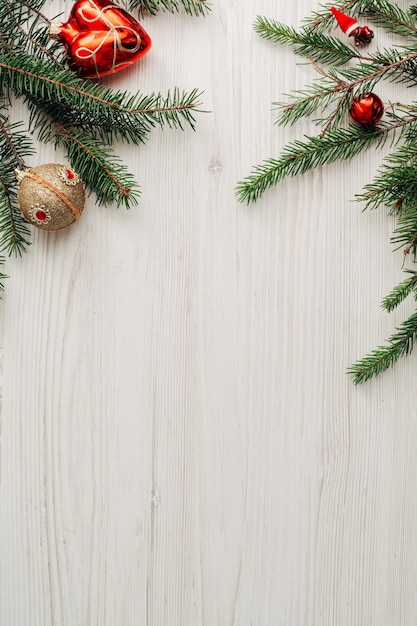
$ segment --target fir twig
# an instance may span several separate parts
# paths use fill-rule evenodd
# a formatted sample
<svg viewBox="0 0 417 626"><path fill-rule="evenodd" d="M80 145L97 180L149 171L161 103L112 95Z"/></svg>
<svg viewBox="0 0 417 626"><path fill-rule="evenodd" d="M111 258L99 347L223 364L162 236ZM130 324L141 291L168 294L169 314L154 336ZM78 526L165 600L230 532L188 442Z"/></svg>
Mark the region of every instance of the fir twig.
<svg viewBox="0 0 417 626"><path fill-rule="evenodd" d="M99 204L115 203L118 207L123 204L127 208L137 203L140 194L138 185L123 163L110 148L103 147L102 143L74 129L70 131L59 125L55 125L55 131L51 137L56 146L64 144L71 164L77 170L89 189L94 190Z"/></svg>
<svg viewBox="0 0 417 626"><path fill-rule="evenodd" d="M9 255L13 253L20 255L24 252L29 244L29 229L17 205L17 182L15 176L15 169L24 166L24 158L33 153L33 148L26 134L21 130L22 126L17 123L10 125L5 115L0 115L0 250L6 251Z"/></svg>
<svg viewBox="0 0 417 626"><path fill-rule="evenodd" d="M339 160L345 160L353 157L373 143L380 145L384 142L388 134L410 124L417 124L417 118L411 117L392 124L386 124L373 128L351 126L346 129L341 128L330 131L324 136L314 137L307 137L305 142L297 140L287 145L278 159L269 159L254 168L251 174L237 185L236 192L239 201L250 203L257 200L266 190L275 185L287 176L293 176L304 173L310 169Z"/></svg>
<svg viewBox="0 0 417 626"><path fill-rule="evenodd" d="M358 195L357 199L365 202L365 209L369 208L374 209L383 204L390 206L394 212L399 213L408 202L414 203L417 192L417 179L416 175L417 161L417 148L413 142L407 142L386 158L377 175L372 183L366 185L362 194Z"/></svg>
<svg viewBox="0 0 417 626"><path fill-rule="evenodd" d="M385 0L377 0L365 6L364 15L369 16L374 24L384 28L390 32L404 36L414 35L417 31L416 18L412 13L405 11L397 5Z"/></svg>
<svg viewBox="0 0 417 626"><path fill-rule="evenodd" d="M417 312L409 317L396 331L387 341L387 345L377 347L369 354L348 368L348 372L353 378L354 384L362 383L390 368L401 357L410 354L417 338Z"/></svg>
<svg viewBox="0 0 417 626"><path fill-rule="evenodd" d="M10 277L8 275L3 273L4 272L0 272L0 281L2 281L8 278ZM5 258L4 256L0 256L0 266L3 266L5 263ZM3 282L0 282L0 292L3 292L4 290L4 286Z"/></svg>
<svg viewBox="0 0 417 626"><path fill-rule="evenodd" d="M173 13L179 12L182 8L188 15L201 16L206 15L210 9L210 3L206 0L130 0L129 5L130 10L136 9L142 14L147 14L154 15L161 11L165 11Z"/></svg>
<svg viewBox="0 0 417 626"><path fill-rule="evenodd" d="M380 306L387 311L391 312L412 293L415 293L417 288L417 273L413 270L404 270L411 276L394 287L394 289L385 297L383 299Z"/></svg>
<svg viewBox="0 0 417 626"><path fill-rule="evenodd" d="M332 26L336 28L335 20L333 15L330 10L331 6L335 6L341 11L353 16L361 15L375 0L348 0L347 2L341 3L328 3L323 6L323 10L314 12L309 16L304 19L304 23L305 27L311 27L321 32L323 30Z"/></svg>
<svg viewBox="0 0 417 626"><path fill-rule="evenodd" d="M49 106L53 105L70 113L74 122L78 123L81 117L85 117L86 124L91 126L91 120L97 120L96 126L111 129L115 132L126 133L126 137L131 141L147 134L156 123L161 125L165 123L169 126L182 128L182 121L194 127L193 111L198 111L200 94L196 89L188 94L177 89L165 99L159 94L144 96L139 93L135 95L125 92L117 92L82 79L70 72L61 70L51 63L38 60L27 55L9 54L0 58L0 86L12 90L17 97L23 96L28 98L32 103L41 102Z"/></svg>
<svg viewBox="0 0 417 626"><path fill-rule="evenodd" d="M354 58L363 58L356 49L343 43L339 38L327 36L313 29L302 29L298 31L294 28L281 23L275 20L261 16L257 16L254 26L255 31L262 37L276 43L292 45L296 54L306 57L314 57L318 62L339 65L343 64Z"/></svg>

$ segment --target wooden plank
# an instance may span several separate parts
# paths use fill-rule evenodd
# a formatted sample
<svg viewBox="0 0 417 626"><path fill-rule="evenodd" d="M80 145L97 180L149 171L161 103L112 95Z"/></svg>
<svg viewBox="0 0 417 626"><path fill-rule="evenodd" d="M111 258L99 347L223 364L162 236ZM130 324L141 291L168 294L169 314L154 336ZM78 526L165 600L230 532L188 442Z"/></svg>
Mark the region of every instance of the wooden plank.
<svg viewBox="0 0 417 626"><path fill-rule="evenodd" d="M372 177L386 148L282 183L250 208L235 202L234 186L257 162L277 154L286 142L314 129L308 121L291 128L277 128L270 105L292 89L301 88L314 76L311 66L297 64L291 53L257 37L251 27L257 13L296 25L317 5L306 0L279 6L272 0L249 3L219 0L205 20L169 14L141 20L154 41L152 52L130 70L105 80L110 87L148 92L201 87L205 113L197 116L197 133L155 130L147 146L117 148L143 186L140 206L129 212L96 206L92 195L81 221L70 230L51 235L35 232L29 254L6 264L10 278L1 308L1 601L1 623L10 626L214 626L353 626L408 626L415 621L417 426L414 385L417 368L414 356L369 385L356 389L345 375L346 366L388 336L405 311L389 317L378 309L380 300L401 276L401 252L392 255L388 242L394 223L381 212L365 213L351 200ZM65 158L42 145L32 164ZM67 3L54 0L44 8L51 15L68 10ZM22 103L13 114L28 119Z"/></svg>

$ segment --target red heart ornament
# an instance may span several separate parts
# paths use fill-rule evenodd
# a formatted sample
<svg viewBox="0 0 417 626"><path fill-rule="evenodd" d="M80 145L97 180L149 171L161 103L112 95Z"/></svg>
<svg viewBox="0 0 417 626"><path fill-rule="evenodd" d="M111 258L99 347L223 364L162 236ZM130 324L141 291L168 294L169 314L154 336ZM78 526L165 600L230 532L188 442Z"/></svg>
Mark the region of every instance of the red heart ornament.
<svg viewBox="0 0 417 626"><path fill-rule="evenodd" d="M152 44L151 39L136 19L122 8L106 0L77 0L73 6L67 23L52 23L50 33L51 37L57 38L63 43L72 69L77 70L81 76L90 78L104 76L121 70L132 64L149 51Z"/></svg>

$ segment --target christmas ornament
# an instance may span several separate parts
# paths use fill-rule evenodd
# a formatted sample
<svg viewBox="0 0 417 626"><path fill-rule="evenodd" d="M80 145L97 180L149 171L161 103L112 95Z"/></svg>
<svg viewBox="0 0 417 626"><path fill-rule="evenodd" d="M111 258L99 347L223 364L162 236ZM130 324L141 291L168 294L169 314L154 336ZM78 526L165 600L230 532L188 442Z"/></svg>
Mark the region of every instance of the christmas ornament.
<svg viewBox="0 0 417 626"><path fill-rule="evenodd" d="M73 6L67 23L52 22L50 28L50 36L61 41L65 48L71 69L77 70L81 76L90 78L104 76L121 70L129 66L149 51L151 45L151 39L136 19L122 8L107 0L77 0Z"/></svg>
<svg viewBox="0 0 417 626"><path fill-rule="evenodd" d="M331 11L336 19L341 30L348 36L354 36L355 45L366 44L370 43L374 35L372 30L367 26L359 26L355 19L343 13L334 7L331 7Z"/></svg>
<svg viewBox="0 0 417 626"><path fill-rule="evenodd" d="M18 197L18 204L21 211L26 220L40 229L48 231L57 231L69 226L79 219L85 204L85 190L79 175L65 165L50 163L31 168L25 171L16 170L15 174L19 182Z"/></svg>
<svg viewBox="0 0 417 626"><path fill-rule="evenodd" d="M358 98L354 97L350 110L350 114L353 120L358 123L365 126L373 126L379 122L384 112L384 106L382 101L375 93L369 93Z"/></svg>

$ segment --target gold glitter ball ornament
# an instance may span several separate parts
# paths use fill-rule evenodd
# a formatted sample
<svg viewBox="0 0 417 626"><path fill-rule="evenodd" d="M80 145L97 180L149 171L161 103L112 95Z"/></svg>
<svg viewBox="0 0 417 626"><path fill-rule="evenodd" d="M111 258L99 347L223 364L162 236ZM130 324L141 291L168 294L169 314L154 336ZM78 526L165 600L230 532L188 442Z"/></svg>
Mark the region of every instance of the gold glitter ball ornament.
<svg viewBox="0 0 417 626"><path fill-rule="evenodd" d="M50 231L55 231L63 229L69 226L79 219L84 208L86 195L84 186L78 174L64 165L52 163L41 165L24 171L16 170L16 176L19 182L18 197L18 205L25 219L30 223L43 230Z"/></svg>

